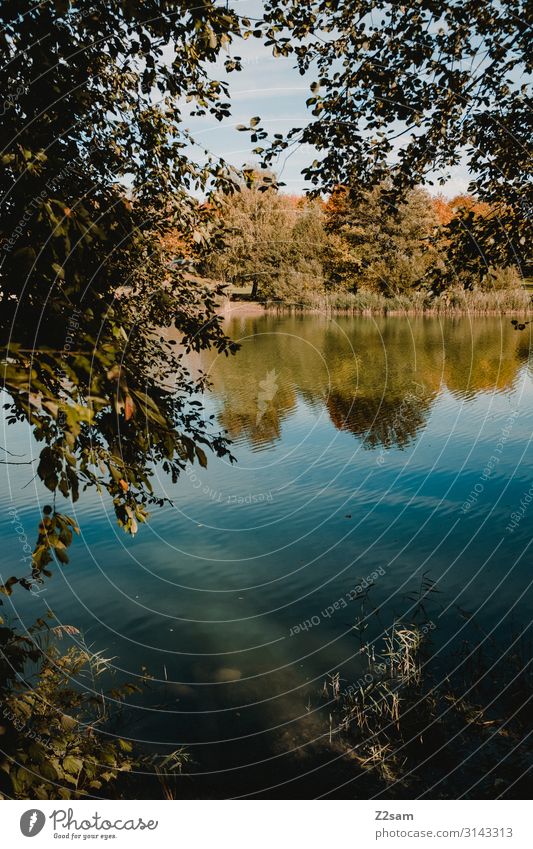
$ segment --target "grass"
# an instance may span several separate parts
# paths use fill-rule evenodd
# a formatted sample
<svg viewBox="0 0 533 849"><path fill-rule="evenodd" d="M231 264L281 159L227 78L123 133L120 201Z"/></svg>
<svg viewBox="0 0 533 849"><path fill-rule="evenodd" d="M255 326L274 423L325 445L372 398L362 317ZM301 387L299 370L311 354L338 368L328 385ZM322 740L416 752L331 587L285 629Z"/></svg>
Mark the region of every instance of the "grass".
<svg viewBox="0 0 533 849"><path fill-rule="evenodd" d="M532 306L532 293L523 288L493 291L467 291L461 288L451 289L439 296L433 296L423 291L387 296L374 292L342 293L332 293L325 295L314 294L305 295L301 301L268 301L264 304L267 310L284 312L311 311L327 313L368 314L460 314L529 314Z"/></svg>
<svg viewBox="0 0 533 849"><path fill-rule="evenodd" d="M476 637L461 640L461 649L447 660L445 672L431 643L436 628L421 604L414 615L418 622L395 622L383 632L377 642L361 644L360 652L366 659L367 670L352 687L341 686L339 675L333 675L325 686L327 697L333 701L328 738L374 782L374 792L390 797L413 798L425 795L431 798L495 798L501 796L520 798L530 792L533 752L530 729L530 714L533 697L532 648L525 631L506 637L505 641L487 638L471 618L467 627L475 629Z"/></svg>

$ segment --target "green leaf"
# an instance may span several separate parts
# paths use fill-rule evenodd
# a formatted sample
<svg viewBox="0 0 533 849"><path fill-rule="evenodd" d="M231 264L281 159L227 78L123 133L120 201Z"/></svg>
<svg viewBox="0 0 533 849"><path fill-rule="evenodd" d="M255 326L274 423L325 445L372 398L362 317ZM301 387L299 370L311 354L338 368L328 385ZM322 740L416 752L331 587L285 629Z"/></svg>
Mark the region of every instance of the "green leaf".
<svg viewBox="0 0 533 849"><path fill-rule="evenodd" d="M70 755L63 759L63 767L67 773L69 773L72 775L78 775L83 767L83 762L80 758Z"/></svg>
<svg viewBox="0 0 533 849"><path fill-rule="evenodd" d="M57 781L58 777L58 773L55 767L48 761L44 761L39 767L39 771L42 776L47 779L51 781Z"/></svg>
<svg viewBox="0 0 533 849"><path fill-rule="evenodd" d="M78 724L76 720L70 716L63 714L60 719L60 724L62 728L66 731L70 732L76 728Z"/></svg>

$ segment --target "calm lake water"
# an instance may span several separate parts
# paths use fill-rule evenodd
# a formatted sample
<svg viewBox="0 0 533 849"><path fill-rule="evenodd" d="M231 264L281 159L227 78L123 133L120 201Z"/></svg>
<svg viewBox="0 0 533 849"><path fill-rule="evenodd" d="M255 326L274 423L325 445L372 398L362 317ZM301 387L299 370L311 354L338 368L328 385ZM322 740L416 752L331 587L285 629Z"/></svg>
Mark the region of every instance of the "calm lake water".
<svg viewBox="0 0 533 849"><path fill-rule="evenodd" d="M427 574L442 590L430 609L434 641L445 658L460 644L468 614L474 613L482 634L502 633L532 619L531 556L533 501L513 531L508 527L532 483L533 390L528 331L515 332L508 318L342 318L264 316L229 320L228 331L243 346L235 359L206 355L198 365L210 373L213 387L204 403L233 441L235 463L210 457L207 470L196 465L175 486L161 473L157 485L175 504L158 510L132 540L116 526L111 503L89 491L71 509L83 532L72 546L69 566L57 568L38 598L19 591L8 601L27 624L51 607L62 622L81 628L89 644L115 658L118 679L135 680L144 665L156 680L125 712L123 734L148 745L186 746L193 760L191 772L205 776L203 794L246 795L278 785L280 795L295 795L311 780L316 792L329 790L321 766L338 753L327 751L328 707L320 693L327 675L339 671L346 685L358 678L362 669L352 625L362 605L349 594L376 572L369 599L381 608L383 622L396 614L408 618L412 603L407 597ZM3 511L15 505L32 544L41 509L51 496L31 479L27 467L1 467ZM2 524L2 578L16 572L22 550L10 522ZM19 424L6 429L1 443L16 452L37 452L28 429ZM379 635L376 617L369 617L369 633Z"/></svg>

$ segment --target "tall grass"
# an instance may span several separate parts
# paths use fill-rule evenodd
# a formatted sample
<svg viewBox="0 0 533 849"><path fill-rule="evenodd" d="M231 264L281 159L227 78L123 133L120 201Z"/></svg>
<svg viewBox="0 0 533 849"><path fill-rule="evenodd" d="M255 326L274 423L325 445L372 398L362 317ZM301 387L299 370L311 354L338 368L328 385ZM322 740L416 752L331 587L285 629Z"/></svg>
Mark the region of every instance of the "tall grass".
<svg viewBox="0 0 533 849"><path fill-rule="evenodd" d="M530 791L533 756L530 718L533 701L533 652L528 629L488 639L470 616L468 628L460 639L460 648L446 662L432 645L439 628L426 616L425 599L434 590L430 586L413 612L414 622L393 621L376 642L361 642L360 653L366 660L366 671L350 687L336 674L331 676L324 689L330 704L329 741L354 761L373 784L375 793L410 798L426 795L435 798L494 798L501 795L519 798Z"/></svg>
<svg viewBox="0 0 533 849"><path fill-rule="evenodd" d="M459 314L467 313L476 315L493 314L528 314L532 308L532 294L521 288L505 290L481 291L467 291L457 286L438 296L434 296L424 291L414 291L408 294L399 294L388 296L375 292L363 291L357 293L337 292L325 294L302 294L301 300L283 301L268 301L264 304L267 310L283 312L314 311L324 313L371 314Z"/></svg>

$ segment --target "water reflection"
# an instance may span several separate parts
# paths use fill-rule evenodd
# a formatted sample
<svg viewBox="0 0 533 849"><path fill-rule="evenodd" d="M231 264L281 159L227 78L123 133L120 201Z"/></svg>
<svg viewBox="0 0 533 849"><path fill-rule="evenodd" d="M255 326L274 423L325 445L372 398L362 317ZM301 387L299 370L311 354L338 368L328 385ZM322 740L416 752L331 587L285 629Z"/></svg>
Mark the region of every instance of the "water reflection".
<svg viewBox="0 0 533 849"><path fill-rule="evenodd" d="M17 613L31 623L48 603L62 622L78 626L93 644L115 658L119 676L133 681L144 666L155 676L128 730L151 745L186 746L204 783L198 796L247 793L281 783L280 794L288 794L284 783L308 764L313 778L319 740L328 746L329 709L321 695L323 684L338 670L345 686L359 680L363 669L353 625L362 605L349 594L372 574L380 575L370 594L381 613L371 620L372 636L395 617L406 617L422 576L429 573L443 591L435 608L435 643L452 651L463 642L455 617L440 616L442 601L472 613L487 634L496 623L531 622L531 514L511 533L506 529L512 513L530 487L530 464L526 454L533 429L533 384L527 373L529 333L514 332L508 319L340 319L273 317L232 320L228 330L243 344L236 358L205 356L195 365L210 373L214 390L204 401L234 441L235 465L209 455L207 468L197 462L171 486L161 475L156 487L173 501L153 514L134 539L117 534L104 499L83 492L75 512L83 534L72 543L72 566L56 569L43 597L19 593ZM28 487L30 474L25 466L10 466L3 507L10 508L13 492L24 528L34 528L49 497L43 486L36 497ZM5 563L18 563L21 544L8 521L1 534ZM27 451L28 433L20 423L11 427L10 451ZM500 458L487 474L492 456ZM348 607L334 605L349 597Z"/></svg>
<svg viewBox="0 0 533 849"><path fill-rule="evenodd" d="M529 334L516 333L507 318L463 318L441 321L423 318L341 318L337 319L263 316L258 318L234 318L228 322L228 331L242 346L236 362L219 356L205 356L203 366L211 374L213 395L218 403L218 419L233 440L245 440L257 451L281 439L283 422L296 411L299 399L315 409L325 409L335 428L352 432L368 448L406 447L424 426L438 395L447 390L458 398L468 400L485 391L500 392L512 390L520 369L529 358Z"/></svg>

